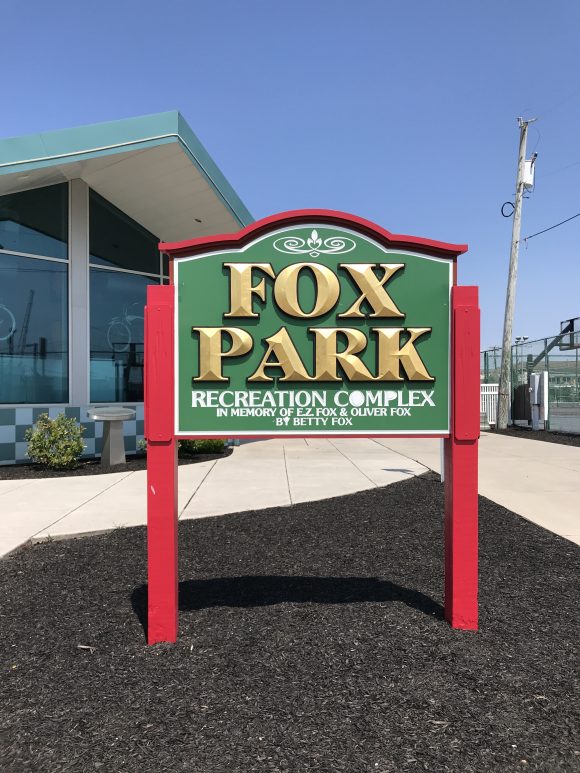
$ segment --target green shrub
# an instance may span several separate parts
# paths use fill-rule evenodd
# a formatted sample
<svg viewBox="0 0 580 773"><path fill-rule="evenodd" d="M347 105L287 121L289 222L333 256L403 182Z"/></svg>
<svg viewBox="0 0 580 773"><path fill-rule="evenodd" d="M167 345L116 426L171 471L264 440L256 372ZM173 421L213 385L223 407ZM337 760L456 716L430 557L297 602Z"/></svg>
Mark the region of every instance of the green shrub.
<svg viewBox="0 0 580 773"><path fill-rule="evenodd" d="M180 457L193 455L197 453L196 442L195 440L190 440L187 439L178 441L178 453Z"/></svg>
<svg viewBox="0 0 580 773"><path fill-rule="evenodd" d="M198 453L212 454L213 453L222 453L225 448L225 441L218 439L210 439L208 440L203 440L195 441L198 449Z"/></svg>
<svg viewBox="0 0 580 773"><path fill-rule="evenodd" d="M222 440L193 440L185 439L178 441L178 452L180 457L187 457L199 454L210 454L223 453L226 443ZM137 443L137 454L147 454L147 439L140 439Z"/></svg>
<svg viewBox="0 0 580 773"><path fill-rule="evenodd" d="M43 413L38 418L36 424L25 431L25 438L28 442L27 456L34 462L55 469L70 469L76 467L79 459L85 447L82 438L84 428L73 418L66 417L65 413L61 413L56 419L50 419L47 413Z"/></svg>
<svg viewBox="0 0 580 773"><path fill-rule="evenodd" d="M179 441L179 456L189 456L197 454L209 454L222 453L224 450L225 444L223 440L189 440L187 439Z"/></svg>

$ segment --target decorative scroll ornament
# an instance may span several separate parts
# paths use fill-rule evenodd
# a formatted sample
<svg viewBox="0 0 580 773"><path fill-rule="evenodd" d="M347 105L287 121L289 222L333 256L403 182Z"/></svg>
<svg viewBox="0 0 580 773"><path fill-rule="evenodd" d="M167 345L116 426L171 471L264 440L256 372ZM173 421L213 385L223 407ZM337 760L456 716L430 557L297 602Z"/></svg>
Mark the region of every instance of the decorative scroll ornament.
<svg viewBox="0 0 580 773"><path fill-rule="evenodd" d="M322 240L316 230L312 230L310 237L306 240L297 236L285 236L274 241L273 246L277 251L288 254L305 255L307 254L314 258L322 254L327 255L347 253L355 249L356 245L355 241L347 237L341 236L331 236Z"/></svg>

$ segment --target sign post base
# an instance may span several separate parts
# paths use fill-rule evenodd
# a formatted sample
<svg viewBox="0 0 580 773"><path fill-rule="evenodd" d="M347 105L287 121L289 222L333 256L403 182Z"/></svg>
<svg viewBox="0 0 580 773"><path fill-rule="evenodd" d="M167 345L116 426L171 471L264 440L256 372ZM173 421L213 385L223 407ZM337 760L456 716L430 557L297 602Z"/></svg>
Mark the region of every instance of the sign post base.
<svg viewBox="0 0 580 773"><path fill-rule="evenodd" d="M160 642L176 642L178 627L178 573L177 569L178 547L177 529L178 525L177 512L177 442L173 439L164 443L148 442L148 463L147 485L148 515L147 523L148 545L148 609L147 640L150 645Z"/></svg>

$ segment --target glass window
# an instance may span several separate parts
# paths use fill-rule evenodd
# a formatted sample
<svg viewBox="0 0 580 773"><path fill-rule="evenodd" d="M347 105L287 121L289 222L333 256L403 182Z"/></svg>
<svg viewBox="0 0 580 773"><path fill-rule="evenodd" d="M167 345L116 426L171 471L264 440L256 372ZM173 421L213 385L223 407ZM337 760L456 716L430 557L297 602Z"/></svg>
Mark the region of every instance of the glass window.
<svg viewBox="0 0 580 773"><path fill-rule="evenodd" d="M138 402L143 400L144 307L146 303L146 287L150 284L158 284L158 280L134 274L91 268L90 275L90 402Z"/></svg>
<svg viewBox="0 0 580 773"><path fill-rule="evenodd" d="M153 235L101 196L91 190L89 200L89 224L90 262L94 264L159 275L160 271L158 244L159 240Z"/></svg>
<svg viewBox="0 0 580 773"><path fill-rule="evenodd" d="M0 254L0 403L63 403L68 401L68 301L67 272L68 264L7 254Z"/></svg>
<svg viewBox="0 0 580 773"><path fill-rule="evenodd" d="M68 184L64 183L42 188L0 196L0 250L4 250L64 259L68 258Z"/></svg>

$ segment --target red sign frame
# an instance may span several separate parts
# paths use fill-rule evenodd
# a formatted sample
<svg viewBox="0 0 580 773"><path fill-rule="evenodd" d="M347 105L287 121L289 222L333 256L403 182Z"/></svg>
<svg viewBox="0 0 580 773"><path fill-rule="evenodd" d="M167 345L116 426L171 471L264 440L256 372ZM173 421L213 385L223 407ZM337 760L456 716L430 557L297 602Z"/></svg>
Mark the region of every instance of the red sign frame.
<svg viewBox="0 0 580 773"><path fill-rule="evenodd" d="M454 282L451 295L451 414L450 433L444 436L445 526L445 570L444 601L445 617L454 629L476 630L478 623L478 478L480 317L477 287L456 286L456 260L468 247L408 236L395 235L362 218L329 210L301 210L279 214L259 221L235 234L220 235L170 244L160 244L160 249L172 258L242 246L260 235L284 226L316 221L350 228L372 238L390 248L413 251L450 259L454 265ZM145 314L145 435L147 440L148 612L148 643L175 642L178 634L177 445L174 426L174 286L148 286Z"/></svg>

